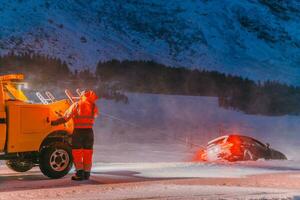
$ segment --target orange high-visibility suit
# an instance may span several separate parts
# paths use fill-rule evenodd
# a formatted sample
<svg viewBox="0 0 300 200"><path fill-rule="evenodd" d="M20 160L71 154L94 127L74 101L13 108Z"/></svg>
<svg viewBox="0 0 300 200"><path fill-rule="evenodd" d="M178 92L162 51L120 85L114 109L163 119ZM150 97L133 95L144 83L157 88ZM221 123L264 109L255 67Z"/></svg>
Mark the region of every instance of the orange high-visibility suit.
<svg viewBox="0 0 300 200"><path fill-rule="evenodd" d="M73 160L76 170L76 174L72 178L72 180L80 180L89 179L92 163L93 148L94 140L93 127L95 119L98 115L98 109L95 103L98 98L96 94L92 91L84 91L81 95L79 101L72 104L68 110L65 113L63 117L51 122L52 125L56 125L64 123L73 118L74 124L74 130L72 136L72 150Z"/></svg>

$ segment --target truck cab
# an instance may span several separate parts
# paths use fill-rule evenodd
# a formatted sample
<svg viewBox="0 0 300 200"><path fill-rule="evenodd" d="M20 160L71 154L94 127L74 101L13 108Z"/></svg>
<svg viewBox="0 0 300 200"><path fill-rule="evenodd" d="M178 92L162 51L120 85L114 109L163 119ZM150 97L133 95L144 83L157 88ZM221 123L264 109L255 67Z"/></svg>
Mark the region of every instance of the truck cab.
<svg viewBox="0 0 300 200"><path fill-rule="evenodd" d="M73 120L58 126L51 126L51 121L61 116L69 107L72 102L68 99L56 100L50 92L47 93L48 99L44 98L39 92L37 95L42 101L38 103L34 103L23 93L22 88L26 83L23 82L24 76L21 74L11 74L9 75L0 76L0 160L6 160L6 165L14 171L23 172L30 170L33 166L38 166L43 174L51 178L60 178L66 175L70 170L72 166L72 160L70 136L73 130Z"/></svg>

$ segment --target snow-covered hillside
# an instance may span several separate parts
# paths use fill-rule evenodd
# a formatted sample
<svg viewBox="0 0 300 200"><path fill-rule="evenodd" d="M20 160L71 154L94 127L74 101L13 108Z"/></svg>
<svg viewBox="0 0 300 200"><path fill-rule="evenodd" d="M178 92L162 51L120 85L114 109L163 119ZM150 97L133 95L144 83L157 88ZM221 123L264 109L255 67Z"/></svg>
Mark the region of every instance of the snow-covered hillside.
<svg viewBox="0 0 300 200"><path fill-rule="evenodd" d="M0 54L28 52L32 52L61 58L67 61L73 68L94 68L99 60L120 59L148 59L171 65L178 65L208 69L246 76L255 79L276 79L286 82L299 85L300 81L299 65L300 45L300 29L299 16L300 6L297 0L284 1L276 0L226 0L222 1L214 0L174 0L170 1L166 0L64 0L0 0Z"/></svg>
<svg viewBox="0 0 300 200"><path fill-rule="evenodd" d="M248 115L232 110L228 110L218 107L217 98L167 95L135 94L128 94L129 98L129 104L116 103L112 101L102 100L99 103L102 114L97 121L96 129L96 144L99 152L106 152L108 147L112 154L99 154L96 161L123 162L184 161L191 159L192 153L198 148L191 148L185 144L186 137L191 142L198 145L204 145L210 140L221 135L237 133L254 137L263 142L270 143L272 147L285 153L290 160L300 160L299 153L299 140L300 118L295 116L268 117L264 116ZM112 117L108 118L107 114L112 115Z"/></svg>

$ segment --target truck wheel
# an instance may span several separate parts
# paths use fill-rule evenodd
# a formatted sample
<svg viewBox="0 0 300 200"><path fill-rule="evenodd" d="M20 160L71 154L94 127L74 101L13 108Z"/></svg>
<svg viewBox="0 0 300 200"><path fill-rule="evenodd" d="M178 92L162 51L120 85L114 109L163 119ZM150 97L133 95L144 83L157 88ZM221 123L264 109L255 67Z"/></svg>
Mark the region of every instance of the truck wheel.
<svg viewBox="0 0 300 200"><path fill-rule="evenodd" d="M12 170L18 172L24 172L28 171L33 168L34 164L33 162L29 160L19 159L15 159L13 160L7 160L6 163L7 167Z"/></svg>
<svg viewBox="0 0 300 200"><path fill-rule="evenodd" d="M40 162L39 166L42 173L46 176L50 178L57 179L62 177L68 174L68 173L72 167L72 159L71 148L68 144L60 142L56 142L49 145L42 149L40 153Z"/></svg>

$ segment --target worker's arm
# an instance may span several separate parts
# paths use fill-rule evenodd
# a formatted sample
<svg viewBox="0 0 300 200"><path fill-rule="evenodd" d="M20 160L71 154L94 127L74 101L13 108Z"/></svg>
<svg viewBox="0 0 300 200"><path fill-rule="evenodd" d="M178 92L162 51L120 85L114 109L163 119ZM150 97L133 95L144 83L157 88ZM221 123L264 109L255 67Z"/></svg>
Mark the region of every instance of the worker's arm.
<svg viewBox="0 0 300 200"><path fill-rule="evenodd" d="M75 104L72 104L69 108L64 114L64 116L53 121L51 121L51 125L54 126L66 123L67 122L76 115L77 111L78 104L77 103L73 103Z"/></svg>
<svg viewBox="0 0 300 200"><path fill-rule="evenodd" d="M68 122L64 119L66 118L61 117L61 118L56 119L58 120L51 121L51 125L54 126L55 126Z"/></svg>

